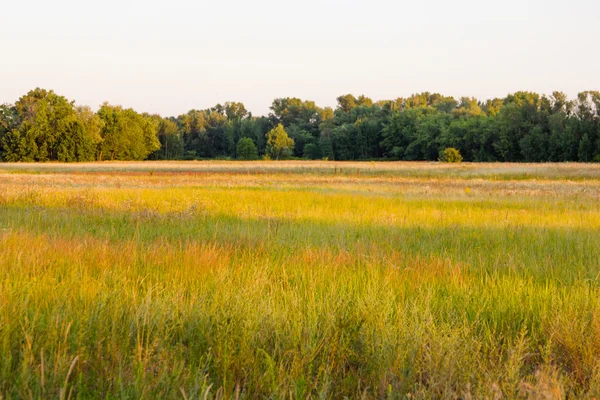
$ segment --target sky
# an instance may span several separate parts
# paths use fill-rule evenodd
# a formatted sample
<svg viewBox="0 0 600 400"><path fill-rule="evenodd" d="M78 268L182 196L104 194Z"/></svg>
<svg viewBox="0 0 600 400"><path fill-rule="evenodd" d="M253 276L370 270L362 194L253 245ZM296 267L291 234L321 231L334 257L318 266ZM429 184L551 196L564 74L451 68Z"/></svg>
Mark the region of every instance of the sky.
<svg viewBox="0 0 600 400"><path fill-rule="evenodd" d="M469 0L404 1L400 0L305 0L301 1L267 0L194 1L190 0L105 0L101 2L74 0L5 1L0 6L0 103L11 103L35 87L51 89L80 105L88 105L95 109L105 101L164 116L179 115L191 109L203 109L228 101L242 101L254 115L266 115L274 98L295 97L315 101L318 105L335 107L337 96L348 93L366 95L376 100L403 97L422 91L436 92L457 97L474 96L483 100L522 90L549 94L558 89L573 97L582 90L598 90L600 86L600 2L596 0L508 0L492 2Z"/></svg>

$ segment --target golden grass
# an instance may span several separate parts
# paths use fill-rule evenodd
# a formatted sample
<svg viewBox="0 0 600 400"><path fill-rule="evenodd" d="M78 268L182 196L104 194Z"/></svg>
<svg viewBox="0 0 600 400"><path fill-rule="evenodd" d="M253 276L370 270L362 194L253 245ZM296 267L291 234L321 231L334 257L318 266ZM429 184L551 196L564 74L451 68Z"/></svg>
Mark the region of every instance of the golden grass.
<svg viewBox="0 0 600 400"><path fill-rule="evenodd" d="M22 165L2 165L0 176L0 397L82 397L189 398L274 397L530 398L597 397L600 393L600 217L598 168L578 165L468 165L469 175L461 176L461 168L434 164L386 163L343 164L348 168L392 171L380 174L324 172L330 163L135 163L26 165L27 173L14 173ZM515 176L518 168L543 174L545 179ZM491 169L510 170L514 178L493 179ZM428 169L443 172L427 177Z"/></svg>

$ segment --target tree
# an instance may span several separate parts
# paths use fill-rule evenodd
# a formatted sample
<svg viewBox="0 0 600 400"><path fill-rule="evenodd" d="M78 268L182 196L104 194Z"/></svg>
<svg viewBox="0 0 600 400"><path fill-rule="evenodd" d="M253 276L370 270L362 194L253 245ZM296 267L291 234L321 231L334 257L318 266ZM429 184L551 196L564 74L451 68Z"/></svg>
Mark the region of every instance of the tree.
<svg viewBox="0 0 600 400"><path fill-rule="evenodd" d="M246 118L249 114L245 107L243 103L239 102L226 102L224 105L224 112L229 120L240 120Z"/></svg>
<svg viewBox="0 0 600 400"><path fill-rule="evenodd" d="M0 161L5 161L8 154L8 148L11 147L10 142L8 136L13 130L18 129L20 124L19 115L15 107L9 104L0 105ZM6 140L6 144L2 144L5 142Z"/></svg>
<svg viewBox="0 0 600 400"><path fill-rule="evenodd" d="M579 143L578 151L578 155L579 161L584 162L588 162L592 161L592 154L593 152L592 143L587 133L584 134Z"/></svg>
<svg viewBox="0 0 600 400"><path fill-rule="evenodd" d="M422 152L414 150L415 145L413 144L417 139L420 123L424 116L433 111L423 108L416 108L393 114L386 122L382 130L382 139L381 144L385 155L392 158L408 160L418 159Z"/></svg>
<svg viewBox="0 0 600 400"><path fill-rule="evenodd" d="M240 121L239 124L238 141L244 138L250 138L256 146L259 154L264 154L265 148L265 135L271 128L270 122L268 118L262 117L257 118L255 117L250 117Z"/></svg>
<svg viewBox="0 0 600 400"><path fill-rule="evenodd" d="M159 117L158 122L157 136L160 142L160 148L151 154L148 158L156 160L170 160L183 158L184 152L184 145L183 140L177 125L173 120Z"/></svg>
<svg viewBox="0 0 600 400"><path fill-rule="evenodd" d="M332 130L332 143L334 155L336 160L354 160L357 156L357 136L358 130L355 124L345 123L337 127Z"/></svg>
<svg viewBox="0 0 600 400"><path fill-rule="evenodd" d="M315 101L303 101L298 98L278 98L273 101L271 108L270 119L275 124L281 123L287 131L294 124L297 129L308 133L316 138L319 132L319 126L322 121L332 117L332 109L322 109L316 106Z"/></svg>
<svg viewBox="0 0 600 400"><path fill-rule="evenodd" d="M459 105L457 109L453 110L456 115L466 117L472 117L477 116L482 114L482 109L478 101L474 98L462 97Z"/></svg>
<svg viewBox="0 0 600 400"><path fill-rule="evenodd" d="M358 106L358 101L353 95L349 94L341 96L340 95L337 99L338 105L338 109L343 111L346 112L350 112L350 110Z"/></svg>
<svg viewBox="0 0 600 400"><path fill-rule="evenodd" d="M112 106L105 102L97 113L104 123L102 131L102 141L100 145L98 160L102 161L105 157L111 160L144 160L153 152L160 148L160 142L157 136L158 127L149 115L141 115L131 109L124 109L120 106Z"/></svg>
<svg viewBox="0 0 600 400"><path fill-rule="evenodd" d="M451 114L443 113L436 113L430 112L423 115L417 128L417 134L415 138L407 148L406 155L415 160L428 160L433 161L438 158L440 151L440 141L443 133L448 127L452 118Z"/></svg>
<svg viewBox="0 0 600 400"><path fill-rule="evenodd" d="M381 157L380 144L381 140L382 120L373 115L372 116L360 118L354 123L356 130L356 145L357 157L360 159L369 159Z"/></svg>
<svg viewBox="0 0 600 400"><path fill-rule="evenodd" d="M267 154L272 158L278 160L289 156L294 145L294 140L290 138L287 133L282 124L278 124L277 126L268 132L267 137Z"/></svg>
<svg viewBox="0 0 600 400"><path fill-rule="evenodd" d="M528 162L537 162L548 161L549 154L548 147L548 135L544 132L540 126L535 126L530 132L521 139L519 143L523 159Z"/></svg>
<svg viewBox="0 0 600 400"><path fill-rule="evenodd" d="M227 156L229 154L229 150L233 145L233 136L228 134L232 132L228 129L228 123L227 116L212 110L208 115L205 133L206 137L205 146L200 150L203 157L211 158Z"/></svg>
<svg viewBox="0 0 600 400"><path fill-rule="evenodd" d="M16 102L14 107L3 106L0 121L0 155L3 159L13 161L61 161L65 162L82 161L89 161L95 158L96 146L100 139L98 133L99 121L88 108L75 108L74 103L52 91L36 88L22 97Z"/></svg>
<svg viewBox="0 0 600 400"><path fill-rule="evenodd" d="M303 158L313 160L321 158L321 152L320 147L313 143L309 143L304 147Z"/></svg>
<svg viewBox="0 0 600 400"><path fill-rule="evenodd" d="M358 106L363 106L370 107L374 104L373 103L372 99L364 95L359 95L359 96L356 100Z"/></svg>
<svg viewBox="0 0 600 400"><path fill-rule="evenodd" d="M79 121L83 128L83 133L84 137L82 145L82 153L81 153L78 161L93 161L96 159L98 147L102 141L102 131L104 124L100 117L87 106L81 106L76 108L78 122Z"/></svg>
<svg viewBox="0 0 600 400"><path fill-rule="evenodd" d="M325 134L327 135L322 135L320 136L318 148L319 146L319 154L325 159L330 160L334 160L335 156L333 151L333 147L331 137L329 134Z"/></svg>
<svg viewBox="0 0 600 400"><path fill-rule="evenodd" d="M237 158L243 160L256 160L258 157L258 151L256 146L252 139L246 137L240 139L237 144L236 149Z"/></svg>
<svg viewBox="0 0 600 400"><path fill-rule="evenodd" d="M583 91L572 101L563 92L554 92L548 96L527 92L512 93L503 98L481 101L471 97L454 98L437 93L423 92L402 99L374 101L364 95L356 96L349 94L338 97L336 109L318 107L314 102L292 97L274 99L269 116L253 117L242 103L229 102L201 110L192 110L177 117L164 118L105 103L96 114L88 107L76 107L73 102L50 91L37 88L23 96L14 104L0 105L0 161L61 161L171 159L188 159L226 157L247 157L244 149L252 142L258 156L267 155L277 160L288 156L345 160L388 158L407 160L437 160L443 149L454 148L468 161L555 161L600 161L600 91ZM243 153L238 156L238 144Z"/></svg>
<svg viewBox="0 0 600 400"><path fill-rule="evenodd" d="M305 145L310 143L314 143L317 139L309 132L303 129L299 125L293 124L285 129L289 137L294 140L294 146L292 150L293 156L298 157L302 157L303 155Z"/></svg>

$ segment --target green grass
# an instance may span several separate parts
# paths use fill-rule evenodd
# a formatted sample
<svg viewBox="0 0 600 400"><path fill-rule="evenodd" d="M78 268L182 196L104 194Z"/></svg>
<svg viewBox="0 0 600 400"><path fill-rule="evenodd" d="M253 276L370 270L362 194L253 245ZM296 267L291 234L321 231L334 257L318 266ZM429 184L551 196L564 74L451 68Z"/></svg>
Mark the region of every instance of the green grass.
<svg viewBox="0 0 600 400"><path fill-rule="evenodd" d="M182 172L139 176L83 169L81 173L0 174L0 396L7 398L304 398L308 397L425 398L592 398L600 396L600 187L597 180L550 176L547 180L528 182L466 179L444 169L445 180L425 177L407 181L405 176L382 181L374 175L324 178L307 163L303 174L266 173L260 178L232 169L208 175L192 175ZM596 174L579 165L581 177Z"/></svg>

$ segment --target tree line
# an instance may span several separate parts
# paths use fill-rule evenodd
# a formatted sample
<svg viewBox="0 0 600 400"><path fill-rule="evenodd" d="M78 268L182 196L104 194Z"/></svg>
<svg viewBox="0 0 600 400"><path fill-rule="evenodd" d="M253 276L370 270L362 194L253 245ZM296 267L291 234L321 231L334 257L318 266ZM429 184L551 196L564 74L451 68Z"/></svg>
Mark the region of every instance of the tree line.
<svg viewBox="0 0 600 400"><path fill-rule="evenodd" d="M337 108L319 107L314 102L293 98L274 99L268 116L253 116L242 103L228 102L203 110L192 110L176 117L163 117L105 103L95 112L87 106L79 106L52 91L36 88L13 103L0 106L0 161L47 161L158 160L290 158L345 160L438 160L444 149L457 148L465 161L558 162L565 161L600 162L600 91L584 91L571 100L561 91L548 96L530 92L518 92L505 97L484 101L466 97L458 99L427 92L393 100L372 101L369 97L348 95L337 97Z"/></svg>

